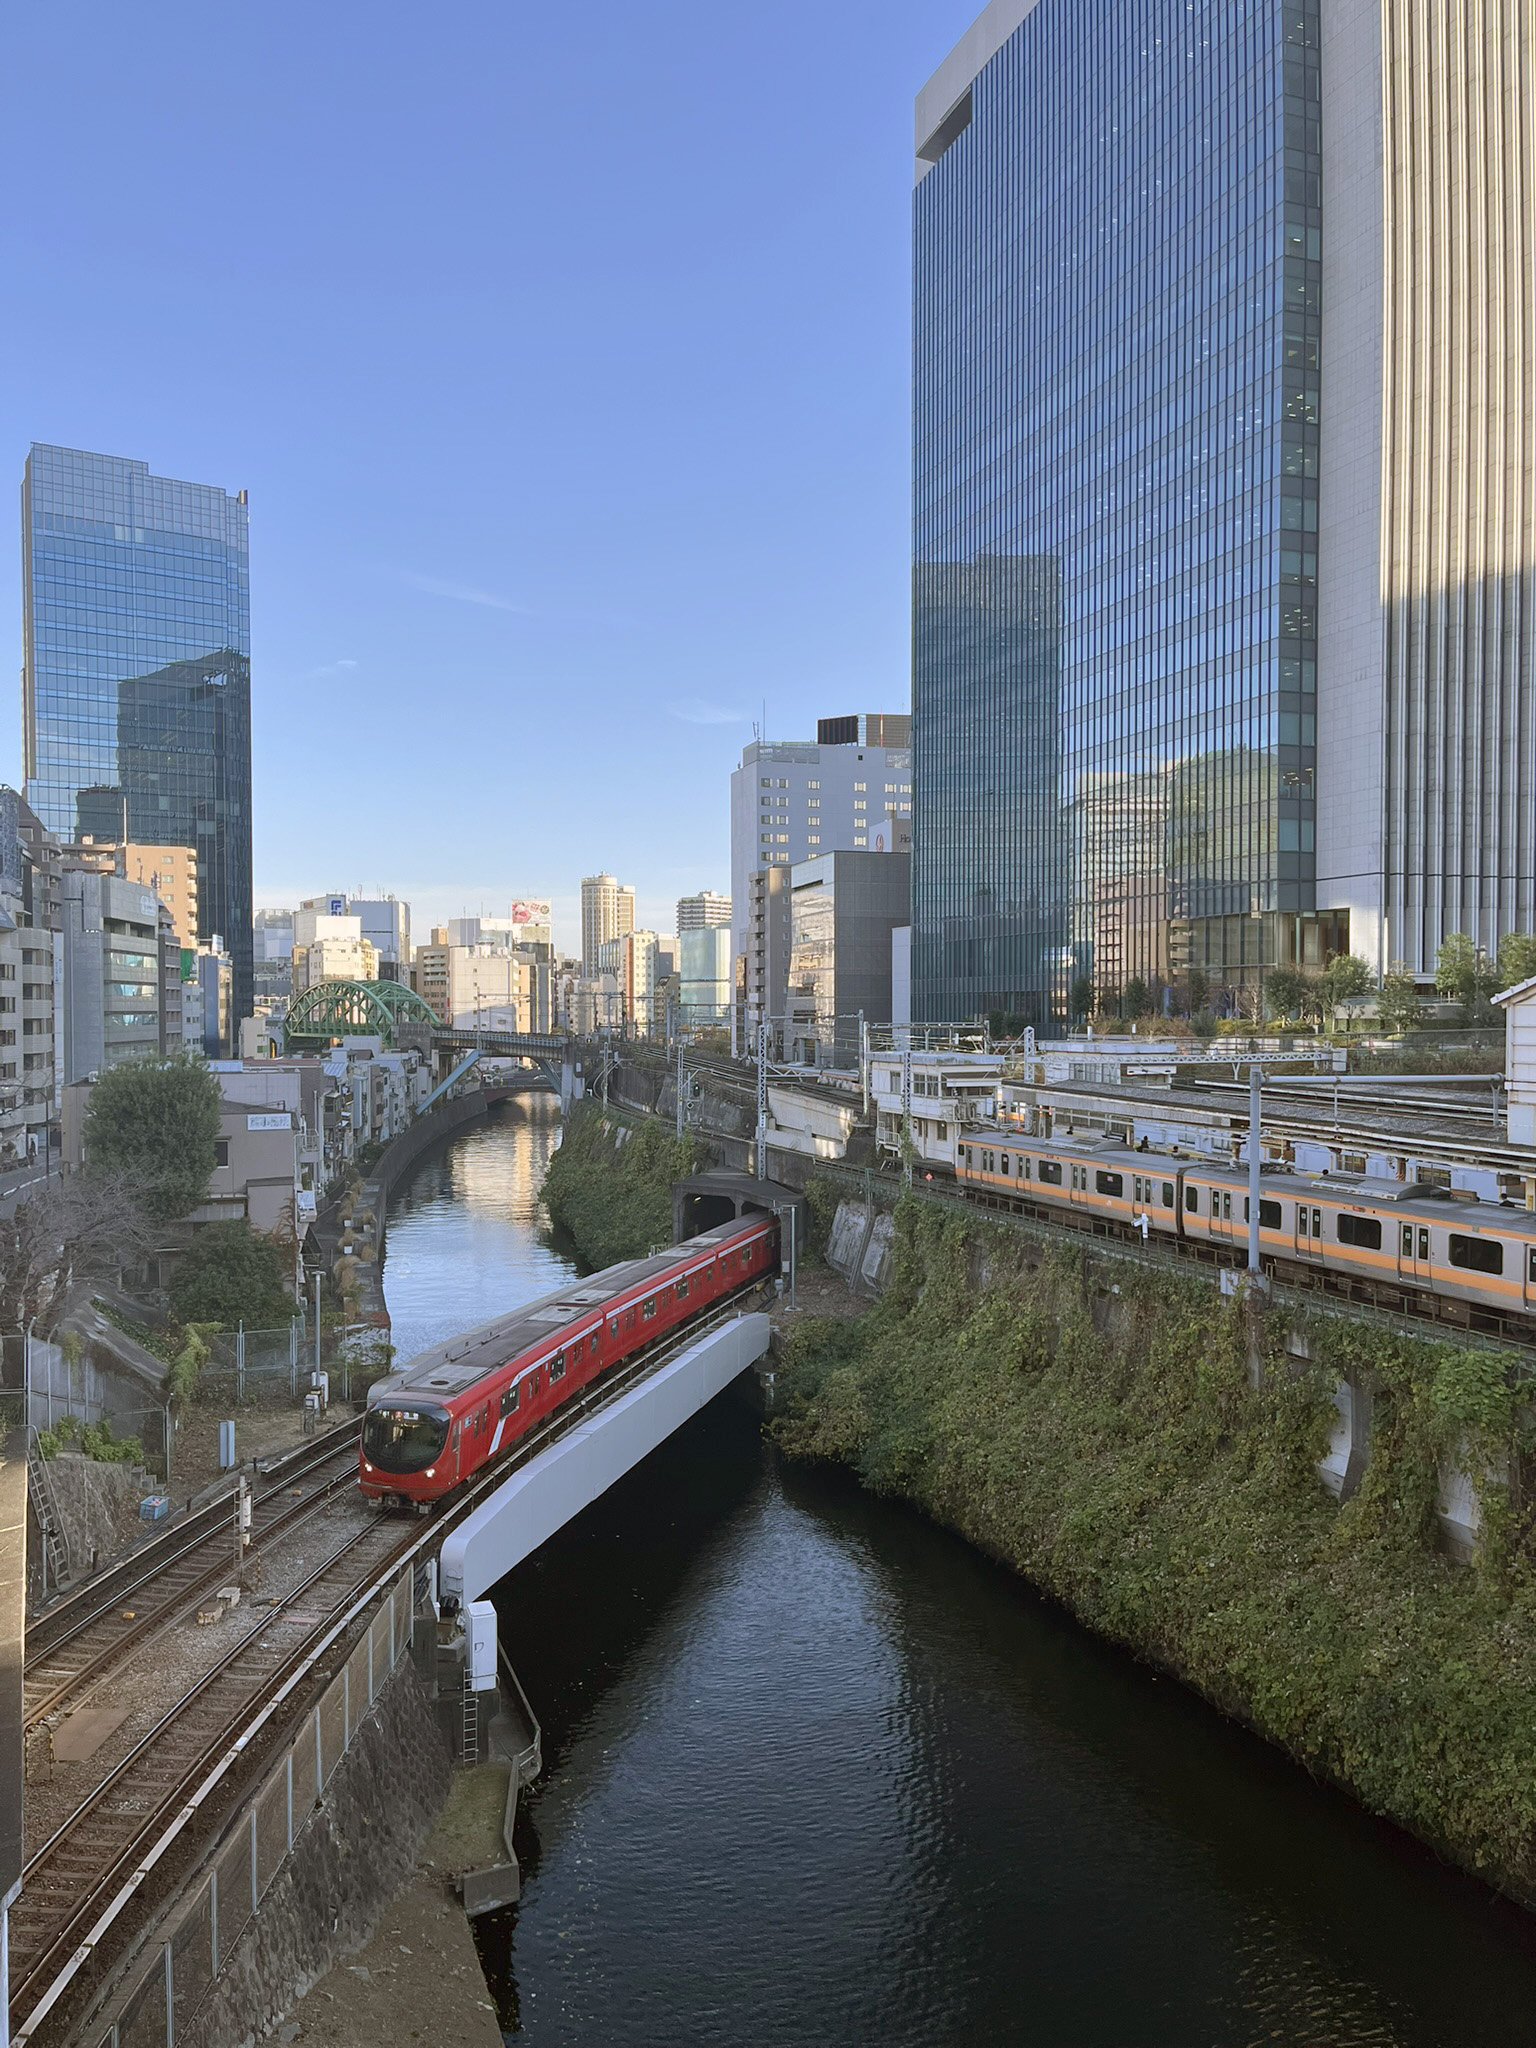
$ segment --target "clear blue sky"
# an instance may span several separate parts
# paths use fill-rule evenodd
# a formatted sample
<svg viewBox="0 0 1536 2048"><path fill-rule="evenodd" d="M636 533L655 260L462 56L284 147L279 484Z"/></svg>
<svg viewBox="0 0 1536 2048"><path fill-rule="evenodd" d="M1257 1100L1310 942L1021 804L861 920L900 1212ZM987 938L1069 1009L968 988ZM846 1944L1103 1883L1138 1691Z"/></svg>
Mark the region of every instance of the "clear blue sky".
<svg viewBox="0 0 1536 2048"><path fill-rule="evenodd" d="M0 594L20 658L17 486L33 438L139 457L159 472L251 492L257 903L338 887L394 888L428 921L522 893L553 896L567 943L579 875L606 866L638 885L643 919L667 925L679 892L727 886L727 776L765 703L771 736L804 736L818 714L905 706L908 696L908 282L912 96L979 8L979 0L774 0L774 5L459 5L88 5L8 8L0 40L4 319L0 326ZM20 780L19 701L0 723L0 778Z"/></svg>

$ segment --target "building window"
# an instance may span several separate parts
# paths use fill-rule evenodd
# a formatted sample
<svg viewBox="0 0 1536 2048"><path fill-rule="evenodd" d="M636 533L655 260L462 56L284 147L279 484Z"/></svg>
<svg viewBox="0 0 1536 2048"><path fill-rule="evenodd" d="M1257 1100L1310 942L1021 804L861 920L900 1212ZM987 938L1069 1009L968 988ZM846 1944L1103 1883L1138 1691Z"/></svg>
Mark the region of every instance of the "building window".
<svg viewBox="0 0 1536 2048"><path fill-rule="evenodd" d="M859 781L853 784L853 788L856 793L867 791L867 782Z"/></svg>
<svg viewBox="0 0 1536 2048"><path fill-rule="evenodd" d="M215 1142L215 1168L227 1168L229 1164L229 1140L225 1138L217 1138Z"/></svg>
<svg viewBox="0 0 1536 2048"><path fill-rule="evenodd" d="M819 834L807 834L807 844L813 846L819 846L820 842L820 838Z"/></svg>

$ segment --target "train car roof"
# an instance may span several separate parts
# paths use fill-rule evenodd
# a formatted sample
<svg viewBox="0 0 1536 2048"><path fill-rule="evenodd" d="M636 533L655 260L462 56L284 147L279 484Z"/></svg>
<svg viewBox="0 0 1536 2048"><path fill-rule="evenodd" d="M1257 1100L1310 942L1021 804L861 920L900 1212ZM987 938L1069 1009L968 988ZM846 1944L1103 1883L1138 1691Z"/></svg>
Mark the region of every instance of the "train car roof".
<svg viewBox="0 0 1536 2048"><path fill-rule="evenodd" d="M755 1229L766 1219L762 1212L752 1212L641 1260L625 1262L584 1277L577 1277L562 1288L417 1354L369 1390L369 1404L403 1395L450 1400L564 1326L590 1319L610 1302L645 1284L699 1262Z"/></svg>

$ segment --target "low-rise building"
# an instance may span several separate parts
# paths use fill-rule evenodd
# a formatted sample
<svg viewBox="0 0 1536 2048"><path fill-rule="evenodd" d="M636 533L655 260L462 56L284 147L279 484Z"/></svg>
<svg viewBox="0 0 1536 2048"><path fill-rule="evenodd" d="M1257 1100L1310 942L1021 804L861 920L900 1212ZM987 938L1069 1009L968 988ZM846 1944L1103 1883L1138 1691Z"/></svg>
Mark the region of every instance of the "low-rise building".
<svg viewBox="0 0 1536 2048"><path fill-rule="evenodd" d="M916 1162L954 1168L958 1135L994 1120L1005 1063L1000 1055L959 1052L888 1052L872 1053L869 1064L869 1089L876 1116L876 1146L888 1155L901 1155L903 1124L910 1113L911 1142ZM910 1069L910 1112L906 1096L908 1065Z"/></svg>
<svg viewBox="0 0 1536 2048"><path fill-rule="evenodd" d="M66 864L62 877L63 928L58 938L62 967L63 1048L61 1085L82 1081L126 1059L159 1052L161 1041L161 974L158 900L152 891L107 873Z"/></svg>

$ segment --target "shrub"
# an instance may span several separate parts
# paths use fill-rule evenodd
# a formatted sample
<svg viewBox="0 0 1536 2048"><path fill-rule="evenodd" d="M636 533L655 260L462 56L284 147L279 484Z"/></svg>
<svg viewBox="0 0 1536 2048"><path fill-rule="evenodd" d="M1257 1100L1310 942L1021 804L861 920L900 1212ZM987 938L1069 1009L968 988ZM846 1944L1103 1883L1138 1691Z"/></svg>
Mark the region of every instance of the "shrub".
<svg viewBox="0 0 1536 2048"><path fill-rule="evenodd" d="M294 1300L287 1282L283 1258L276 1245L240 1220L209 1226L199 1232L176 1268L168 1289L176 1318L184 1324L198 1322L231 1328L240 1322L252 1328L277 1327L294 1315Z"/></svg>

